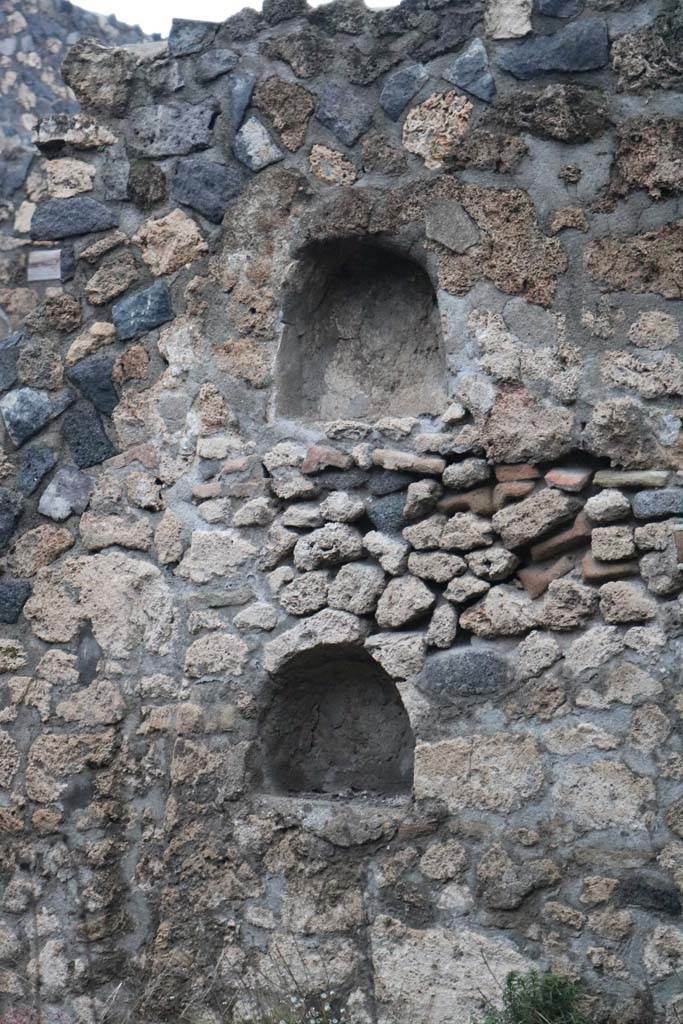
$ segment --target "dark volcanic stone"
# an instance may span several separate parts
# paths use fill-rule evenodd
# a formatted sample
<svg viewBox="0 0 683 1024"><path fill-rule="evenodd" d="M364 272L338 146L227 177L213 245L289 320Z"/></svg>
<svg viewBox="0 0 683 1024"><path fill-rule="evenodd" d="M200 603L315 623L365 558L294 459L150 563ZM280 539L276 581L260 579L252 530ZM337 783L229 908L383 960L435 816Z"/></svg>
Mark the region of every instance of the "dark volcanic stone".
<svg viewBox="0 0 683 1024"><path fill-rule="evenodd" d="M223 105L223 113L233 130L237 130L241 124L244 114L250 103L257 77L251 73L247 72L237 74L231 77L229 95L227 101Z"/></svg>
<svg viewBox="0 0 683 1024"><path fill-rule="evenodd" d="M318 74L328 67L335 54L332 43L325 35L314 28L307 26L299 30L264 40L260 47L262 53L268 58L285 61L292 69L297 77L306 79Z"/></svg>
<svg viewBox="0 0 683 1024"><path fill-rule="evenodd" d="M404 472L396 472L388 470L380 470L372 473L368 483L368 488L371 494L378 496L383 496L404 490L411 483L418 479L417 475Z"/></svg>
<svg viewBox="0 0 683 1024"><path fill-rule="evenodd" d="M450 650L433 654L427 659L424 670L417 679L417 687L436 702L442 704L456 704L464 699L494 699L507 693L510 683L510 675L506 661L502 658L488 651L467 648L459 650Z"/></svg>
<svg viewBox="0 0 683 1024"><path fill-rule="evenodd" d="M5 156L0 164L0 195L6 196L10 195L22 186L27 176L30 164L33 158L33 152L25 147L19 145Z"/></svg>
<svg viewBox="0 0 683 1024"><path fill-rule="evenodd" d="M58 470L40 498L38 509L41 514L56 521L64 521L73 513L80 515L87 508L95 483L94 479L73 466L65 466Z"/></svg>
<svg viewBox="0 0 683 1024"><path fill-rule="evenodd" d="M496 83L490 71L487 52L481 39L475 38L465 49L442 73L443 78L474 96L488 103L492 101L496 94Z"/></svg>
<svg viewBox="0 0 683 1024"><path fill-rule="evenodd" d="M249 7L245 7L225 20L220 27L218 38L218 42L246 40L253 38L258 32L262 26L262 20L259 12Z"/></svg>
<svg viewBox="0 0 683 1024"><path fill-rule="evenodd" d="M306 14L307 6L306 0L264 0L262 7L262 14L267 24L274 25Z"/></svg>
<svg viewBox="0 0 683 1024"><path fill-rule="evenodd" d="M232 50L224 48L221 49L212 49L203 54L197 61L196 72L197 81L206 82L212 81L232 70L236 67L239 61L239 56Z"/></svg>
<svg viewBox="0 0 683 1024"><path fill-rule="evenodd" d="M246 175L236 163L222 164L205 160L200 156L181 159L176 166L173 188L174 198L181 203L192 208L214 223L220 223L230 202L238 196L247 179Z"/></svg>
<svg viewBox="0 0 683 1024"><path fill-rule="evenodd" d="M69 448L75 463L81 469L96 465L116 454L116 450L106 434L98 413L87 402L79 402L65 415L62 425L62 431L64 439Z"/></svg>
<svg viewBox="0 0 683 1024"><path fill-rule="evenodd" d="M62 283L69 281L74 278L77 265L77 261L73 244L69 243L61 247L60 266L60 274Z"/></svg>
<svg viewBox="0 0 683 1024"><path fill-rule="evenodd" d="M33 239L52 240L107 230L118 225L118 219L108 207L89 197L77 196L72 198L64 198L50 199L38 205L31 222L30 234Z"/></svg>
<svg viewBox="0 0 683 1024"><path fill-rule="evenodd" d="M0 343L0 392L10 389L16 382L18 378L16 364L19 347L24 335L22 331L18 331L12 333Z"/></svg>
<svg viewBox="0 0 683 1024"><path fill-rule="evenodd" d="M16 623L23 607L31 592L31 586L26 580L12 580L2 579L0 583L0 622L7 623Z"/></svg>
<svg viewBox="0 0 683 1024"><path fill-rule="evenodd" d="M348 490L363 487L367 482L368 478L368 474L365 470L359 469L344 470L346 471L327 470L315 475L315 484L326 490Z"/></svg>
<svg viewBox="0 0 683 1024"><path fill-rule="evenodd" d="M405 503L405 495L400 493L378 497L374 497L369 500L367 508L367 515L376 530L386 533L398 533L405 525L403 511Z"/></svg>
<svg viewBox="0 0 683 1024"><path fill-rule="evenodd" d="M681 899L675 885L659 874L649 871L642 871L621 880L616 894L618 902L623 906L637 906L648 910L679 916L682 909Z"/></svg>
<svg viewBox="0 0 683 1024"><path fill-rule="evenodd" d="M535 0L535 10L539 15L562 18L570 18L580 14L584 7L584 0Z"/></svg>
<svg viewBox="0 0 683 1024"><path fill-rule="evenodd" d="M484 127L495 127L505 131L527 131L539 136L571 143L586 142L603 134L612 125L608 107L599 93L574 84L554 83L539 91L527 91L515 93L488 109L480 123Z"/></svg>
<svg viewBox="0 0 683 1024"><path fill-rule="evenodd" d="M174 315L170 294L165 282L158 281L150 287L125 297L114 304L112 308L112 318L119 340L128 340L145 333L172 319Z"/></svg>
<svg viewBox="0 0 683 1024"><path fill-rule="evenodd" d="M131 118L131 145L141 157L150 158L187 154L196 149L207 148L211 143L213 124L217 111L217 105L213 97L196 104L190 104L178 101L166 105L148 106L135 110Z"/></svg>
<svg viewBox="0 0 683 1024"><path fill-rule="evenodd" d="M150 208L166 199L167 191L166 177L162 169L156 165L145 161L133 161L130 166L127 183L127 193L133 203L140 208L145 210Z"/></svg>
<svg viewBox="0 0 683 1024"><path fill-rule="evenodd" d="M35 445L25 450L20 461L18 477L18 486L20 491L27 496L33 493L47 473L53 468L57 460L57 453L51 447Z"/></svg>
<svg viewBox="0 0 683 1024"><path fill-rule="evenodd" d="M367 51L353 44L345 48L343 63L345 77L354 84L367 85L373 82L399 62L400 56L386 47L382 41L378 41Z"/></svg>
<svg viewBox="0 0 683 1024"><path fill-rule="evenodd" d="M210 44L218 28L218 24L184 19L173 19L172 25L168 40L168 50L174 56L182 56L197 52Z"/></svg>
<svg viewBox="0 0 683 1024"><path fill-rule="evenodd" d="M383 84L379 99L380 104L387 114L393 120L397 120L407 104L416 94L429 77L427 72L421 64L416 64L398 71L388 77Z"/></svg>
<svg viewBox="0 0 683 1024"><path fill-rule="evenodd" d="M632 504L634 515L640 519L661 518L683 514L683 488L667 488L655 490L644 490L637 493L634 498Z"/></svg>
<svg viewBox="0 0 683 1024"><path fill-rule="evenodd" d="M599 69L607 64L609 57L609 41L606 24L601 18L591 18L572 23L550 35L533 37L503 51L498 60L498 65L518 79L528 79L550 72L577 72Z"/></svg>
<svg viewBox="0 0 683 1024"><path fill-rule="evenodd" d="M316 114L318 121L330 130L345 145L352 146L363 132L367 130L372 120L372 109L366 100L361 100L352 89L342 83L328 80L323 87Z"/></svg>
<svg viewBox="0 0 683 1024"><path fill-rule="evenodd" d="M456 10L449 11L442 16L439 30L435 37L417 46L411 51L411 56L422 61L427 61L447 53L455 51L467 40L471 37L476 26L482 19L483 9L478 12L466 13Z"/></svg>
<svg viewBox="0 0 683 1024"><path fill-rule="evenodd" d="M112 375L114 363L114 358L106 355L95 355L79 362L70 369L67 374L69 380L78 387L83 396L91 402L99 412L110 415L118 403L118 395L112 383Z"/></svg>
<svg viewBox="0 0 683 1024"><path fill-rule="evenodd" d="M0 549L4 548L9 541L12 535L16 524L21 514L22 505L20 495L4 487L0 487Z"/></svg>
<svg viewBox="0 0 683 1024"><path fill-rule="evenodd" d="M51 395L44 391L27 387L8 392L0 401L0 410L8 433L15 444L19 446L39 431L45 424L58 415L74 401L74 395L66 389Z"/></svg>

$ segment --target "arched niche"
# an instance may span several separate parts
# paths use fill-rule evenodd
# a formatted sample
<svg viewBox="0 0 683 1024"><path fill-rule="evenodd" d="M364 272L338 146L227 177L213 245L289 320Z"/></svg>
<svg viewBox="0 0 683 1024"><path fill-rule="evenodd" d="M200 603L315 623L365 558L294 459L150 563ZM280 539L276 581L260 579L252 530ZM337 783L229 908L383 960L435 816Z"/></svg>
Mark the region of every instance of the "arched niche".
<svg viewBox="0 0 683 1024"><path fill-rule="evenodd" d="M351 646L321 646L294 656L274 678L273 694L262 726L262 783L268 792L283 794L358 795L395 795L412 791L414 739L408 716L393 680L365 651Z"/></svg>
<svg viewBox="0 0 683 1024"><path fill-rule="evenodd" d="M297 270L283 300L283 330L277 361L276 415L312 421L350 418L372 419L388 415L416 415L441 411L446 396L445 369L439 313L435 291L427 274L417 263L398 253L363 240L336 239L308 245L300 255Z"/></svg>

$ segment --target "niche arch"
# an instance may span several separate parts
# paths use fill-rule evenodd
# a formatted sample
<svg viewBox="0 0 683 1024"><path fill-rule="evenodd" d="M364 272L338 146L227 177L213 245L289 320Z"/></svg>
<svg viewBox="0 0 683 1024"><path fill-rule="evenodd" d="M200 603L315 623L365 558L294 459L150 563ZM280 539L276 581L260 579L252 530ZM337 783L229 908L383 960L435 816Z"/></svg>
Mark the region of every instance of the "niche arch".
<svg viewBox="0 0 683 1024"><path fill-rule="evenodd" d="M301 420L322 421L340 418L373 419L388 415L421 415L442 409L446 396L446 373L439 311L435 289L425 270L410 257L385 245L362 238L335 238L310 243L299 252L297 267L283 298L283 329L277 357L275 415Z"/></svg>
<svg viewBox="0 0 683 1024"><path fill-rule="evenodd" d="M324 645L295 655L274 677L271 698L261 726L261 782L265 791L284 795L392 796L412 793L414 750L414 737L408 716L394 681L363 649L349 645Z"/></svg>

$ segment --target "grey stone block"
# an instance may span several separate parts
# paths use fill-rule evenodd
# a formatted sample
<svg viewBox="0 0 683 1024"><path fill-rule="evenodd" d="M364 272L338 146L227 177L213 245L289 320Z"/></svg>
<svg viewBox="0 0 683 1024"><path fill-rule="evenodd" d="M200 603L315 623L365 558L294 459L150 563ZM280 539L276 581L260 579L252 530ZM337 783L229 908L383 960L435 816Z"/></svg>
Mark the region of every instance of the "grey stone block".
<svg viewBox="0 0 683 1024"><path fill-rule="evenodd" d="M605 21L597 17L575 22L549 35L533 37L503 51L497 62L499 67L522 80L553 72L575 72L596 70L605 66L609 58L609 40Z"/></svg>
<svg viewBox="0 0 683 1024"><path fill-rule="evenodd" d="M107 230L118 225L118 220L115 214L105 205L89 197L77 196L70 198L62 198L50 199L38 205L31 221L30 235L33 239L46 240L53 240Z"/></svg>

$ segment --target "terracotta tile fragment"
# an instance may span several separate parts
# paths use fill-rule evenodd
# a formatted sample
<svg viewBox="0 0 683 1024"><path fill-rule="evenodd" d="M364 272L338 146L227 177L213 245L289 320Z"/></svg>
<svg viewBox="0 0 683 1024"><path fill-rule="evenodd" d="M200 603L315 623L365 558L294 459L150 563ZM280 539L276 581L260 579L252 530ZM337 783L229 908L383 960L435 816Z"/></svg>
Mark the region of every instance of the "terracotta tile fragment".
<svg viewBox="0 0 683 1024"><path fill-rule="evenodd" d="M540 479L541 475L540 470L535 466L531 464L515 464L513 465L500 465L495 467L495 474L497 482L503 482L521 480L531 480Z"/></svg>
<svg viewBox="0 0 683 1024"><path fill-rule="evenodd" d="M592 470L581 467L555 467L545 474L545 481L549 485L571 493L577 493L584 489L590 481L592 476Z"/></svg>
<svg viewBox="0 0 683 1024"><path fill-rule="evenodd" d="M565 575L576 565L576 556L565 555L545 568L538 566L529 566L519 570L517 575L531 598L535 599L545 592L552 581Z"/></svg>
<svg viewBox="0 0 683 1024"><path fill-rule="evenodd" d="M509 481L498 483L493 490L493 507L494 511L498 511L513 501L520 500L531 494L535 486L535 481L531 480L520 480L514 481Z"/></svg>
<svg viewBox="0 0 683 1024"><path fill-rule="evenodd" d="M481 487L465 492L448 495L440 500L437 505L439 512L452 513L462 511L470 511L478 514L489 515L495 510L493 495L493 489L489 487Z"/></svg>
<svg viewBox="0 0 683 1024"><path fill-rule="evenodd" d="M639 574L639 565L637 561L601 562L596 559L588 552L582 559L581 565L584 582L600 583L622 579Z"/></svg>
<svg viewBox="0 0 683 1024"><path fill-rule="evenodd" d="M540 562L548 560L556 556L579 546L591 538L592 525L582 510L577 516L572 526L531 547L531 558L533 562Z"/></svg>

